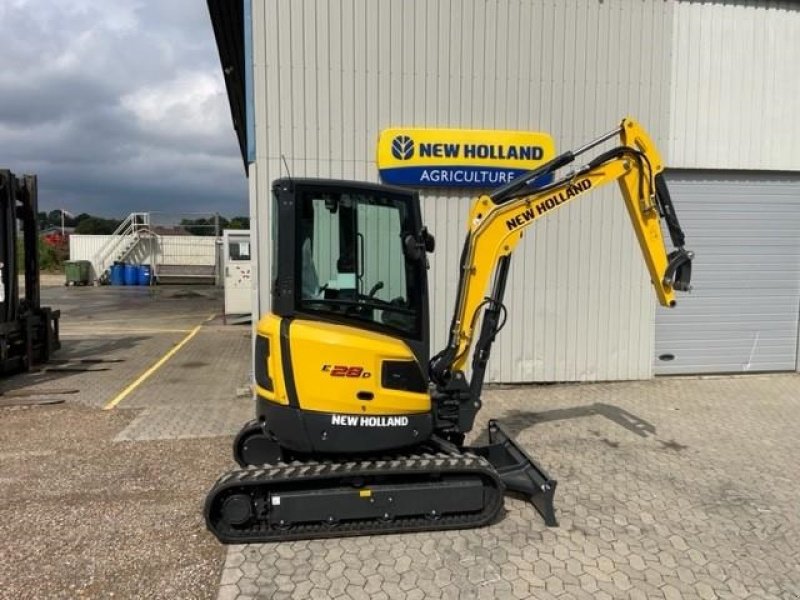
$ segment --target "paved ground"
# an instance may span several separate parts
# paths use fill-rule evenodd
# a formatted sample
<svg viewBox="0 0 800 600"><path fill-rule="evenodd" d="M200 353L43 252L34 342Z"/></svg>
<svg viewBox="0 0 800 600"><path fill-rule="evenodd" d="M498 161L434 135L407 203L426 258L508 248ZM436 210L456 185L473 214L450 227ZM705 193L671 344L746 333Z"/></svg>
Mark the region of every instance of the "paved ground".
<svg viewBox="0 0 800 600"><path fill-rule="evenodd" d="M498 416L528 449L535 453L559 481L557 496L559 528L546 529L533 509L520 499L507 498L507 514L495 525L481 530L231 547L221 581L220 598L576 598L778 598L784 600L800 598L800 441L796 433L800 415L800 375L778 375L712 379L674 379L637 383L560 386L498 390L488 393L481 417Z"/></svg>
<svg viewBox="0 0 800 600"><path fill-rule="evenodd" d="M78 390L77 396L71 398L81 403L98 407L104 405L116 391L120 391L198 325L214 314L220 312L221 301L215 288L172 287L158 288L134 287L69 287L43 287L42 303L62 311L61 328L62 348L53 361L40 371L4 381L2 386L7 390L22 387L28 390Z"/></svg>
<svg viewBox="0 0 800 600"><path fill-rule="evenodd" d="M105 411L74 405L0 410L0 599L90 598L214 598L224 553L205 530L201 512L202 498L217 476L230 462L227 438L139 443L113 443L113 438L132 418L132 410Z"/></svg>
<svg viewBox="0 0 800 600"><path fill-rule="evenodd" d="M62 349L46 369L0 381L0 393L34 393L33 399L66 399L63 405L0 409L0 598L215 598L225 551L205 529L202 514L203 497L218 475L231 465L229 436L253 413L250 401L236 393L249 379L249 327L225 327L209 317L221 308L220 292L212 288L193 287L145 288L68 288L59 285L43 288L43 302L62 310ZM100 410L201 324L201 329L165 364L126 396L114 410Z"/></svg>
<svg viewBox="0 0 800 600"><path fill-rule="evenodd" d="M253 408L248 383L250 379L250 327L229 327L211 324L205 326L191 342L159 371L158 376L150 379L124 400L124 407L143 407L144 409L129 426L116 437L116 441L131 440L180 439L235 434L245 422L253 417Z"/></svg>
<svg viewBox="0 0 800 600"><path fill-rule="evenodd" d="M205 530L200 513L205 492L219 473L230 467L230 437L253 410L242 389L249 378L249 329L207 320L219 309L219 295L210 288L114 289L52 287L44 290L45 301L63 310L64 350L47 370L2 381L0 391L24 390L68 400L61 406L0 409L0 598L146 597L151 598L473 598L800 598L800 444L795 427L800 418L800 375L782 375L708 379L666 379L640 383L544 386L489 390L481 418L498 417L559 481L557 504L560 528L546 529L533 509L519 498L507 498L505 515L492 527L476 530L222 548ZM202 323L195 335L158 370L127 394L113 410L100 410Z"/></svg>

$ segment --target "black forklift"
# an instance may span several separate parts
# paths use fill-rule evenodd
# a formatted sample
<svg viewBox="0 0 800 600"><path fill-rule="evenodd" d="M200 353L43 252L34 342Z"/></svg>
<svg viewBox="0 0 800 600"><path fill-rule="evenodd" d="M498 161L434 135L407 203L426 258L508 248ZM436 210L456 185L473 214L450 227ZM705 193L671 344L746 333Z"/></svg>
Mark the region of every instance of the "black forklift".
<svg viewBox="0 0 800 600"><path fill-rule="evenodd" d="M40 305L40 290L37 217L38 205L36 176L26 175L18 178L10 170L0 169L0 376L29 370L34 366L48 361L54 351L60 348L59 331L60 312ZM24 269L24 294L21 294L18 275L21 262ZM21 249L23 257L18 257Z"/></svg>

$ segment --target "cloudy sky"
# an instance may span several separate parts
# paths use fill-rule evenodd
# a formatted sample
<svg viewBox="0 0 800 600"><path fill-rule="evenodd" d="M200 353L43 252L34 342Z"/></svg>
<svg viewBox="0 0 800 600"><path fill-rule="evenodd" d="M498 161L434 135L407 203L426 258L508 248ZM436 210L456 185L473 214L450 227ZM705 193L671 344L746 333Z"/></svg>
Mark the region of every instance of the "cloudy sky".
<svg viewBox="0 0 800 600"><path fill-rule="evenodd" d="M216 211L228 216L247 214L246 182L232 123L205 0L0 0L0 168L39 175L41 209L65 208L70 211L116 216L139 210L155 210L173 213Z"/></svg>

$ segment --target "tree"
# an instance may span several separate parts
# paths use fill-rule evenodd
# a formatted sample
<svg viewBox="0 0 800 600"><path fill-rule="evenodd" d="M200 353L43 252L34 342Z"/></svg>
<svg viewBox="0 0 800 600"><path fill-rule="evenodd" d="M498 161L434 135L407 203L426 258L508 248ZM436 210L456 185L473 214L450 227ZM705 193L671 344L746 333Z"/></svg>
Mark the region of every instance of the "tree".
<svg viewBox="0 0 800 600"><path fill-rule="evenodd" d="M250 228L250 221L249 217L237 216L232 218L228 224L227 228L230 229L242 230L246 230Z"/></svg>
<svg viewBox="0 0 800 600"><path fill-rule="evenodd" d="M218 215L216 224L213 216L209 218L187 219L181 219L180 226L193 235L202 236L214 236L218 228L220 234L223 229L249 229L249 218L245 217L235 217L229 221L227 218Z"/></svg>
<svg viewBox="0 0 800 600"><path fill-rule="evenodd" d="M46 213L42 212L38 213L40 226L41 230L48 227L60 227L62 224L62 213L61 209L56 209ZM88 218L90 215L83 213L77 217L65 212L63 223L65 227L74 227L80 222L81 218Z"/></svg>
<svg viewBox="0 0 800 600"><path fill-rule="evenodd" d="M75 234L104 234L106 235L114 233L120 222L112 219L105 219L97 217L87 217L80 221L75 229Z"/></svg>
<svg viewBox="0 0 800 600"><path fill-rule="evenodd" d="M51 210L47 215L47 226L61 226L61 210Z"/></svg>
<svg viewBox="0 0 800 600"><path fill-rule="evenodd" d="M200 218L196 219L181 219L180 226L193 235L198 236L215 236L215 226L213 218L209 219L205 218Z"/></svg>

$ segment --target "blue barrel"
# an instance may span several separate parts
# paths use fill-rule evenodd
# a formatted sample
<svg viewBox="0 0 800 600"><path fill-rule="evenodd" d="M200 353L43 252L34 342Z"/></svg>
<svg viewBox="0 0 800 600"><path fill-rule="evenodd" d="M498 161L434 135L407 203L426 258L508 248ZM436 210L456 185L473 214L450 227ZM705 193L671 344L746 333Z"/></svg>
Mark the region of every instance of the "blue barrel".
<svg viewBox="0 0 800 600"><path fill-rule="evenodd" d="M138 266L131 264L124 264L124 284L129 286L133 286L137 285L138 279Z"/></svg>
<svg viewBox="0 0 800 600"><path fill-rule="evenodd" d="M110 277L111 285L120 286L125 284L124 271L125 266L120 263L116 263L110 267Z"/></svg>
<svg viewBox="0 0 800 600"><path fill-rule="evenodd" d="M152 273L150 265L140 265L138 268L138 277L137 281L138 285L143 286L149 286L151 282Z"/></svg>

